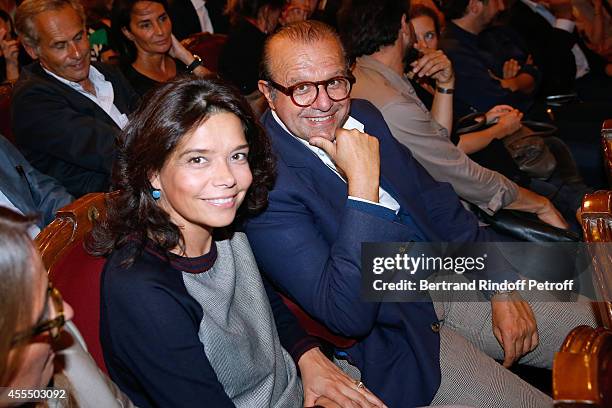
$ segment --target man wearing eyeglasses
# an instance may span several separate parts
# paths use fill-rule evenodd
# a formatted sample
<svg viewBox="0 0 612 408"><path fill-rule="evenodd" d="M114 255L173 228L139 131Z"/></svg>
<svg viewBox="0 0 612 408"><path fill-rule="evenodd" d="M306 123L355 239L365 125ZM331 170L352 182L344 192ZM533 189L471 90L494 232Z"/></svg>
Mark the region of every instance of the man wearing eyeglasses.
<svg viewBox="0 0 612 408"><path fill-rule="evenodd" d="M270 109L262 116L262 122L271 140L277 161L277 179L265 212L249 220L245 228L259 267L270 280L305 311L333 332L358 341L352 347L335 352L361 371L361 381L390 407L408 407L469 401L471 394L485 402L479 405L506 407L537 407L549 405L550 399L529 386L521 389L519 379L510 378L507 371L443 321L446 311L438 311L431 301L398 303L364 302L361 298L361 243L366 242L448 241L463 242L502 240L491 232L480 228L474 216L463 208L449 184L436 182L412 157L408 149L393 138L380 112L366 100L349 100L353 81L341 44L334 30L319 22L305 21L282 28L269 38L264 49L262 73L259 89L265 95ZM503 351L509 364L536 347L538 340L535 318L525 301L519 299L498 303L493 310L495 327L509 341ZM480 324L474 332L491 331L491 309L484 303L482 316L461 316L469 327ZM500 270L496 278L512 280L517 277L509 270ZM578 317L568 325L595 324ZM459 362L455 365L441 364L441 358Z"/></svg>

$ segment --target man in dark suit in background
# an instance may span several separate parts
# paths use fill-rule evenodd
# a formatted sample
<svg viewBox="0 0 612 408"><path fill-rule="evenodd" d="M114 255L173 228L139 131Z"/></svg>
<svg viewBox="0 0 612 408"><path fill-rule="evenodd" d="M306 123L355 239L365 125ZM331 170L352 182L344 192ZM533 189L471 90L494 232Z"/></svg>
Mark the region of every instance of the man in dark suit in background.
<svg viewBox="0 0 612 408"><path fill-rule="evenodd" d="M137 96L117 69L97 63L90 65L90 52L82 6L76 0L26 0L18 8L16 16L16 26L23 44L29 55L38 61L24 68L15 89L12 104L12 119L16 141L30 163L40 171L57 179L71 194L78 197L90 192L103 191L108 188L111 170L115 152L115 141L121 130L127 123L127 116L137 102Z"/></svg>
<svg viewBox="0 0 612 408"><path fill-rule="evenodd" d="M390 407L401 407L457 403L474 406L527 407L552 405L550 398L526 384L484 353L503 359L506 367L525 354L523 362L550 367L554 354L570 329L581 323L595 325L590 307L562 308L557 304L533 304L533 309L515 292L501 302L501 292L483 294L491 303L463 302L447 309L442 302L366 302L361 299L361 242L451 241L470 242L502 239L488 230L479 228L476 218L464 209L449 184L436 182L412 157L407 148L394 139L380 112L366 100L349 100L352 80L342 46L336 33L327 25L314 21L306 21L282 28L270 37L264 49L263 65L264 71L259 87L271 108L261 117L277 158L277 179L266 212L246 222L246 232L259 266L278 288L334 333L357 339L355 346L338 351L361 372L361 380ZM540 346L534 313L546 322L553 321L549 317L562 315L564 321L540 326ZM516 276L510 269L496 269L490 279L512 279Z"/></svg>
<svg viewBox="0 0 612 408"><path fill-rule="evenodd" d="M173 33L177 39L181 40L194 33L205 32L227 34L229 29L229 18L224 14L227 0L168 0L170 18L173 23Z"/></svg>
<svg viewBox="0 0 612 408"><path fill-rule="evenodd" d="M543 76L539 94L544 96L562 94L577 91L580 97L586 101L604 101L609 103L612 99L610 95L612 82L603 72L604 64L603 59L588 49L576 31L571 0L542 1L538 0L511 0L508 8L501 16L501 22L506 24L520 35L527 47L527 51L532 55L534 63L541 69ZM612 111L608 105L608 115Z"/></svg>

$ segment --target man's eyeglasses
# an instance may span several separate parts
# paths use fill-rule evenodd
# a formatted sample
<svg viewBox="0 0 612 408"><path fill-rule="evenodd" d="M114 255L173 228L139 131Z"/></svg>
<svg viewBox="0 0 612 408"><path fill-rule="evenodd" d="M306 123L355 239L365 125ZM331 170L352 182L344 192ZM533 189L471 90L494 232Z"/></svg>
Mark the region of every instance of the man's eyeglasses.
<svg viewBox="0 0 612 408"><path fill-rule="evenodd" d="M12 338L11 346L15 346L19 343L23 342L42 334L48 332L50 337L54 340L58 338L65 323L65 318L63 308L63 300L59 290L53 287L49 281L47 300L43 315L52 317L37 324L33 328L17 334Z"/></svg>
<svg viewBox="0 0 612 408"><path fill-rule="evenodd" d="M285 87L271 80L267 80L268 84L291 98L292 102L299 107L307 107L313 104L319 96L319 86L323 86L329 98L333 101L338 102L347 99L350 95L352 86L355 82L354 76L337 76L327 80L312 82L301 82L289 87Z"/></svg>

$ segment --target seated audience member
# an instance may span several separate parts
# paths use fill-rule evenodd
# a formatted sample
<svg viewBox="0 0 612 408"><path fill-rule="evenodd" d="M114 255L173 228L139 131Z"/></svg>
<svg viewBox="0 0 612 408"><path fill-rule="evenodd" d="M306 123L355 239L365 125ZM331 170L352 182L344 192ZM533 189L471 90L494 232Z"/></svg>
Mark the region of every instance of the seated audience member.
<svg viewBox="0 0 612 408"><path fill-rule="evenodd" d="M608 63L612 63L612 16L608 10L603 6L603 0L575 0L571 3L575 8L574 14L576 18L576 29L584 39L586 45L592 50L605 59Z"/></svg>
<svg viewBox="0 0 612 408"><path fill-rule="evenodd" d="M19 55L20 53L19 42L15 35L12 21L10 15L5 11L0 9L0 83L7 81L10 82L15 82L19 77L19 71L20 67L19 62Z"/></svg>
<svg viewBox="0 0 612 408"><path fill-rule="evenodd" d="M278 23L284 0L230 0L228 4L228 13L230 17L231 27L227 41L219 57L219 73L222 78L230 82L237 87L243 95L259 96L257 89L257 82L259 78L259 69L261 61L264 42L268 34L273 32Z"/></svg>
<svg viewBox="0 0 612 408"><path fill-rule="evenodd" d="M502 175L481 166L474 162L449 139L453 121L453 96L455 81L452 65L443 53L420 41L418 50L425 54L413 66L412 72L419 78L433 78L435 82L435 94L430 112L417 96L409 80L404 75L404 59L415 43L407 18L409 11L408 3L404 0L383 0L375 2L364 0L346 1L339 15L340 32L350 55L357 58L353 73L356 79L352 92L353 97L365 99L373 103L381 112L394 137L409 149L418 162L437 180L450 183L459 196L491 212L504 208L517 209L537 214L540 219L563 229L568 226L549 200L517 185ZM510 112L504 114L498 113L501 122L489 132L498 132L502 138L520 128L521 113ZM568 214L573 218L578 207L579 202Z"/></svg>
<svg viewBox="0 0 612 408"><path fill-rule="evenodd" d="M572 92L577 92L582 100L591 102L596 101L611 102L612 80L606 76L604 70L605 60L589 49L585 43L575 31L576 21L571 0L546 1L536 0L511 0L508 5L503 22L520 35L521 42L526 45L526 51L530 53L534 62L540 69L543 75L541 87L541 96L554 95ZM499 45L491 42L489 49ZM494 35L491 41L496 41Z"/></svg>
<svg viewBox="0 0 612 408"><path fill-rule="evenodd" d="M282 25L286 25L294 22L303 21L309 19L312 14L317 6L318 0L288 0L282 10L281 15L278 22Z"/></svg>
<svg viewBox="0 0 612 408"><path fill-rule="evenodd" d="M381 114L370 102L350 99L351 83L348 65L340 40L331 27L315 21L307 21L283 27L268 39L264 51L263 79L258 83L271 108L261 117L277 159L277 179L264 212L248 220L245 227L257 263L274 284L331 331L358 340L354 346L338 351L361 372L363 382L391 408L449 403L493 407L519 407L552 406L551 399L525 383L488 356L504 360L506 367L517 361L550 368L554 354L569 331L579 323L596 324L590 305L532 302L531 306L516 292L504 301L501 293L484 293L491 303L454 302L450 309L441 302L364 302L361 297L361 242L451 241L460 243L501 239L488 229L480 228L474 216L463 208L449 184L436 182L412 157L407 148L394 139ZM512 271L498 268L493 274L496 279L511 279Z"/></svg>
<svg viewBox="0 0 612 408"><path fill-rule="evenodd" d="M12 104L12 114L14 133L18 145L30 163L40 171L57 179L71 194L78 197L90 192L103 191L108 187L111 168L115 153L115 139L128 120L127 115L137 101L137 96L117 69L97 63L90 64L89 49L82 6L75 0L26 0L17 8L16 27L22 42L29 54L38 61L23 69L22 75L15 88Z"/></svg>
<svg viewBox="0 0 612 408"><path fill-rule="evenodd" d="M262 281L245 234L230 231L236 215L258 211L266 205L268 190L272 186L274 165L268 140L241 96L220 80L181 78L162 85L136 113L124 133L125 139L116 167L116 187L121 190L120 196L109 204L109 220L94 231L93 252L109 255L101 280L101 340L106 364L114 381L139 407L160 406L192 407L205 403L214 407L303 407L326 402L324 397L342 406L383 407L382 403L367 390L353 381L323 355L314 339L306 336L278 295ZM300 367L301 385L294 362Z"/></svg>
<svg viewBox="0 0 612 408"><path fill-rule="evenodd" d="M92 62L97 61L108 63L115 63L118 56L114 45L111 41L111 12L112 2L108 0L84 0L83 2L86 19L87 32L90 45L90 58Z"/></svg>
<svg viewBox="0 0 612 408"><path fill-rule="evenodd" d="M575 0L573 4L577 11L576 22L577 29L585 40L586 45L604 59L604 72L608 77L612 77L612 13L603 6L603 0Z"/></svg>
<svg viewBox="0 0 612 408"><path fill-rule="evenodd" d="M71 307L63 301L58 290L52 287L39 254L28 234L32 220L5 208L0 208L0 386L4 387L0 396L0 405L8 404L12 407L16 401L5 398L10 390L54 389L61 398L49 398L43 406L64 407L94 407L117 408L134 407L130 401L98 368L86 350L80 333L71 321L73 314Z"/></svg>
<svg viewBox="0 0 612 408"><path fill-rule="evenodd" d="M193 34L202 32L219 33L226 34L229 29L229 22L225 12L227 0L168 0L169 12L172 20L178 23L173 31L178 40L182 40Z"/></svg>
<svg viewBox="0 0 612 408"><path fill-rule="evenodd" d="M525 63L512 79L503 81L504 77L504 65L506 61L498 58L484 49L479 44L478 35L489 26L498 13L504 10L504 0L446 0L443 10L448 21L440 42L440 47L450 59L453 64L457 78L456 97L455 102L460 116L470 113L469 108L473 107L480 111L487 111L495 105L504 104L509 105L523 112L528 112L533 105L533 96L531 95L535 88L538 74L534 66Z"/></svg>
<svg viewBox="0 0 612 408"><path fill-rule="evenodd" d="M292 22L303 21L309 19L317 20L328 24L334 27L337 25L336 16L341 5L341 0L289 0L283 10L280 21L283 26Z"/></svg>
<svg viewBox="0 0 612 408"><path fill-rule="evenodd" d="M0 206L14 209L23 214L37 213L41 216L30 231L33 238L37 233L54 219L56 211L71 202L73 198L56 180L39 172L31 166L21 154L7 139L0 135Z"/></svg>
<svg viewBox="0 0 612 408"><path fill-rule="evenodd" d="M112 28L121 57L121 68L126 78L138 94L142 96L153 87L169 80L180 74L192 73L198 76L203 76L211 73L202 64L201 57L191 54L172 34L173 25L167 12L167 7L164 0L141 1L137 0L115 0L113 4L112 19Z"/></svg>
<svg viewBox="0 0 612 408"><path fill-rule="evenodd" d="M499 104L507 104L523 112L527 118L543 121L551 121L543 103L535 100L535 95L513 90L521 87L529 82L530 72L524 71L530 66L525 64L515 77L515 85L507 87L502 80L504 68L508 61L491 52L482 46L479 35L505 7L503 0L444 0L442 8L448 21L439 44L453 64L457 80L454 103L458 116L462 116L474 110L484 112ZM599 142L599 131L601 124L608 117L612 105L608 103L594 102L592 103L569 103L551 110L561 139L568 144L580 168L581 173L589 185L598 187L604 184L604 171ZM539 31L532 28L529 35L536 35ZM497 48L505 48L495 44Z"/></svg>

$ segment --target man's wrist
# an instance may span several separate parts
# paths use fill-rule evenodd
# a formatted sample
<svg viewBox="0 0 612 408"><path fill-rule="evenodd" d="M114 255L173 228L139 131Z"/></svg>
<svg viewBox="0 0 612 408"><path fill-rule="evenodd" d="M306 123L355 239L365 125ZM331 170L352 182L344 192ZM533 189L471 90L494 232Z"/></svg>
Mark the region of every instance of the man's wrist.
<svg viewBox="0 0 612 408"><path fill-rule="evenodd" d="M520 298L519 292L515 290L493 290L491 291L487 291L485 294L491 302L496 301L508 300L509 299L514 300L518 297Z"/></svg>
<svg viewBox="0 0 612 408"><path fill-rule="evenodd" d="M540 196L541 198L541 202L539 208L536 210L536 214L540 214L544 212L546 212L551 208L552 204L546 197Z"/></svg>
<svg viewBox="0 0 612 408"><path fill-rule="evenodd" d="M375 203L379 203L379 187L378 178L376 179L372 178L372 180L362 179L353 179L347 175L348 195L370 201Z"/></svg>
<svg viewBox="0 0 612 408"><path fill-rule="evenodd" d="M436 87L446 88L449 89L454 89L455 85L455 82L454 77L450 79L450 80L442 82L443 81L436 81Z"/></svg>

